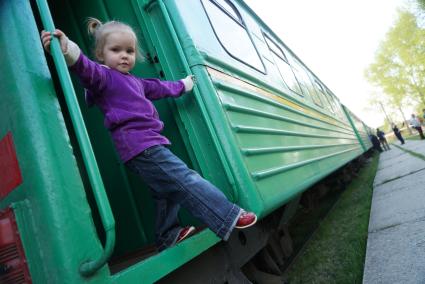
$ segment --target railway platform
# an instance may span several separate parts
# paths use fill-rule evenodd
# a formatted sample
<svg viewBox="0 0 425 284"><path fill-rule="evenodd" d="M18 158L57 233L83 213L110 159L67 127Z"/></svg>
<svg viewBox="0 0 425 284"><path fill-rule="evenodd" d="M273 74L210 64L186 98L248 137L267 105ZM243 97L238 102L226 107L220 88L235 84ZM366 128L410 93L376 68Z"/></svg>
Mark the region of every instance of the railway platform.
<svg viewBox="0 0 425 284"><path fill-rule="evenodd" d="M368 233L368 240L363 280L363 284L382 283L425 283L425 160L421 159L425 156L425 141L406 141L406 144L399 146L391 145L391 150L381 153L378 169L374 182L374 188Z"/></svg>

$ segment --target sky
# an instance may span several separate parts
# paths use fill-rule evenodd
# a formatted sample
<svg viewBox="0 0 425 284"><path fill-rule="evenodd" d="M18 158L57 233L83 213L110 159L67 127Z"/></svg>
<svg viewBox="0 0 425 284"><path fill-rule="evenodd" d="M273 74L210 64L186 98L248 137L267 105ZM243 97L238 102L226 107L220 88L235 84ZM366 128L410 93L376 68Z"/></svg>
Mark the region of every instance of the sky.
<svg viewBox="0 0 425 284"><path fill-rule="evenodd" d="M364 78L364 71L374 60L375 53L386 34L394 23L397 17L397 8L405 6L405 0L359 0L355 1L341 0L298 0L294 1L278 0L244 0L301 60L338 96L340 100L371 127L376 127L382 125L385 117L383 112L374 106L369 106L367 100L372 92L379 92Z"/></svg>

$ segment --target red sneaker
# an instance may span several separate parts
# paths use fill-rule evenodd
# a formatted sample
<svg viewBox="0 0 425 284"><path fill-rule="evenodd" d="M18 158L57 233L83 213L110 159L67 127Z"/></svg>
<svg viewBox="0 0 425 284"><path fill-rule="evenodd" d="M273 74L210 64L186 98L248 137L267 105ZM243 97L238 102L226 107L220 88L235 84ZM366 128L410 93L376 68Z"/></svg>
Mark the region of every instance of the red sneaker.
<svg viewBox="0 0 425 284"><path fill-rule="evenodd" d="M190 236L195 232L195 227L193 226L189 226L191 227L184 227L180 232L178 237L176 241L176 244L179 243Z"/></svg>
<svg viewBox="0 0 425 284"><path fill-rule="evenodd" d="M249 212L243 211L239 217L239 218L236 224L235 228L242 229L247 228L255 224L257 220L257 216L253 212Z"/></svg>

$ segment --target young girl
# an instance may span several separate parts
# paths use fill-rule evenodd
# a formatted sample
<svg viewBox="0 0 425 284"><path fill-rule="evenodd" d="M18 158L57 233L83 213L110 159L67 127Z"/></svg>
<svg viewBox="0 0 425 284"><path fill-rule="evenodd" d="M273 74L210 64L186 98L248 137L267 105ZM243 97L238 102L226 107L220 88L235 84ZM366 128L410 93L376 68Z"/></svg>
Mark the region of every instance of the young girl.
<svg viewBox="0 0 425 284"><path fill-rule="evenodd" d="M140 175L150 189L156 204L156 220L155 231L156 245L160 251L177 243L191 235L196 230L193 226L182 228L178 222L177 215L181 205L207 225L218 236L224 240L228 239L233 228L246 228L255 224L257 218L254 213L244 211L236 205L229 202L221 191L188 167L165 146L170 144L169 140L160 134L164 125L151 101L167 97L177 97L192 90L194 83L192 75L176 82L139 78L129 73L134 67L138 53L138 44L136 34L130 26L117 21L112 21L102 24L99 20L91 18L88 22L88 30L95 40L95 57L101 64L92 61L85 56L74 42L70 41L62 31L56 29L53 33L42 31L41 36L44 48L49 52L52 35L59 38L61 48L68 66L80 79L86 90L86 100L89 105L96 104L105 116L104 125L110 132L121 159L129 169Z"/></svg>

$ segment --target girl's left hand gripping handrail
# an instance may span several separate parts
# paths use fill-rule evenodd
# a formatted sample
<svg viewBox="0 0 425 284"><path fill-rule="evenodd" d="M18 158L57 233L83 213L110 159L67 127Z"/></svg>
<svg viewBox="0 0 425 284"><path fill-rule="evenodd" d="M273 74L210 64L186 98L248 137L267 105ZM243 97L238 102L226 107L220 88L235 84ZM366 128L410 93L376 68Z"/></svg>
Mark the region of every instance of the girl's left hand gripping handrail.
<svg viewBox="0 0 425 284"><path fill-rule="evenodd" d="M101 256L94 260L88 261L84 263L80 266L80 273L84 276L89 276L93 274L104 265L111 255L113 251L115 243L115 222L99 171L82 117L78 104L73 86L70 78L65 60L60 47L59 40L53 36L51 44L51 52L64 93L66 102L68 107L79 145L81 149L84 162L94 194L106 235L106 241L104 250ZM43 25L46 31L55 31L54 25L46 0L36 0Z"/></svg>

